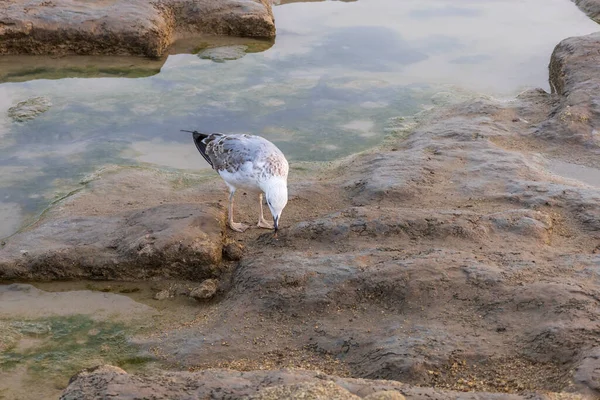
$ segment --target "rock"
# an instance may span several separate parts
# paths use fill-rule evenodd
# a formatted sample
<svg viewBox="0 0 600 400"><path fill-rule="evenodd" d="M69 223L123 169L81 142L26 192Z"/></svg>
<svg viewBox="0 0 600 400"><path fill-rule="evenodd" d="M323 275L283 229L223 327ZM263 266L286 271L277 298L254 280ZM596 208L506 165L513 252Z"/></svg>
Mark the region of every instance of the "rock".
<svg viewBox="0 0 600 400"><path fill-rule="evenodd" d="M5 321L0 321L0 354L13 349L19 342L21 340L22 334L9 323Z"/></svg>
<svg viewBox="0 0 600 400"><path fill-rule="evenodd" d="M75 0L54 0L32 3L25 0L12 0L0 9L0 54L74 54L141 55L160 58L177 36L202 33L209 34L271 38L276 36L270 1L266 0L163 0L156 2L148 2L144 0L114 0L107 2L79 2Z"/></svg>
<svg viewBox="0 0 600 400"><path fill-rule="evenodd" d="M189 296L190 289L189 289L186 285L177 283L170 286L169 291L170 292L172 296L183 296L181 295Z"/></svg>
<svg viewBox="0 0 600 400"><path fill-rule="evenodd" d="M220 275L225 214L223 208L211 205L185 204L165 204L146 209L125 212L109 216L70 217L51 219L30 230L14 235L0 251L0 277L5 279L38 280L76 278L129 279L148 279L152 277L177 278L200 280Z"/></svg>
<svg viewBox="0 0 600 400"><path fill-rule="evenodd" d="M52 104L48 98L44 97L34 97L27 100L18 103L14 106L8 109L8 115L13 121L18 122L23 122L34 119L39 115L49 110Z"/></svg>
<svg viewBox="0 0 600 400"><path fill-rule="evenodd" d="M547 397L528 394L524 395L491 393L464 393L412 386L397 382L335 377L317 372L298 369L294 370L254 371L241 372L229 370L215 369L196 372L157 372L141 375L126 374L119 368L103 366L87 370L74 376L59 400L88 400L113 396L125 400L141 398L166 399L209 398L216 400L235 399L327 399L352 400L359 399L367 393L375 393L385 391L400 391L409 399L444 400L448 399L473 400L487 399L492 400L521 400L530 399L541 400ZM383 397L393 399L400 399L403 397Z"/></svg>
<svg viewBox="0 0 600 400"><path fill-rule="evenodd" d="M241 58L246 55L247 46L241 45L237 45L235 46L228 46L212 48L201 51L197 56L203 59L209 59L215 62L222 63L229 60L236 60Z"/></svg>
<svg viewBox="0 0 600 400"><path fill-rule="evenodd" d="M243 255L244 247L238 242L231 241L224 245L223 250L223 255L227 260L234 261L238 261L242 259Z"/></svg>
<svg viewBox="0 0 600 400"><path fill-rule="evenodd" d="M198 287L193 289L189 292L189 296L197 300L201 300L208 299L214 296L218 288L218 281L214 279L207 279L201 283Z"/></svg>
<svg viewBox="0 0 600 400"><path fill-rule="evenodd" d="M585 353L576 367L574 378L575 384L582 390L592 397L598 397L600 394L600 348L595 347Z"/></svg>
<svg viewBox="0 0 600 400"><path fill-rule="evenodd" d="M581 10L585 12L589 17L599 23L600 23L600 0L573 0Z"/></svg>
<svg viewBox="0 0 600 400"><path fill-rule="evenodd" d="M361 398L354 395L347 390L337 385L331 381L324 381L322 382L313 382L288 385L282 385L264 388L255 395L249 397L249 400L278 400L282 399L297 400L358 400Z"/></svg>
<svg viewBox="0 0 600 400"><path fill-rule="evenodd" d="M171 294L172 293L168 290L162 290L154 294L153 299L158 300L164 300L170 297L172 297Z"/></svg>
<svg viewBox="0 0 600 400"><path fill-rule="evenodd" d="M101 365L85 369L72 376L69 381L69 386L75 382L80 382L91 378L94 379L103 379L103 382L94 382L95 386L100 386L103 384L107 384L111 380L121 376L127 375L127 372L118 367L110 365ZM62 400L74 400L89 399L93 398L94 394L90 389L94 391L94 388L84 387L78 387L63 394L60 398Z"/></svg>
<svg viewBox="0 0 600 400"><path fill-rule="evenodd" d="M70 378L69 383L76 381L76 380L94 375L127 375L126 371L118 367L110 365L98 365L98 366L87 368L79 372Z"/></svg>
<svg viewBox="0 0 600 400"><path fill-rule="evenodd" d="M547 139L558 139L593 147L600 149L600 102L596 101L597 94L600 90L600 77L598 73L597 63L590 62L590 55L595 54L600 50L600 32L585 36L569 38L564 40L557 45L552 54L549 67L550 73L550 85L553 93L561 96L551 112L551 118L541 124L535 134Z"/></svg>
<svg viewBox="0 0 600 400"><path fill-rule="evenodd" d="M405 397L403 395L396 391L380 391L369 395L364 398L364 400L405 400Z"/></svg>

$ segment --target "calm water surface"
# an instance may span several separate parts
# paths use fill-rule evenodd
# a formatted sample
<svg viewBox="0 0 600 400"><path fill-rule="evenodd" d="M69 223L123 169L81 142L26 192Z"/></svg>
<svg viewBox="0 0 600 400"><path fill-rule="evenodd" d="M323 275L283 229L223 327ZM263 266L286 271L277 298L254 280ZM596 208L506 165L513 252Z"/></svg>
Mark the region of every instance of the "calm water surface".
<svg viewBox="0 0 600 400"><path fill-rule="evenodd" d="M274 9L278 31L274 46L263 52L249 53L240 59L218 63L190 54L170 55L162 67L146 61L146 73L132 69L126 76L155 75L137 78L86 78L40 79L0 85L0 238L11 234L55 200L78 187L82 178L105 164L143 164L195 171L208 168L188 137L178 129L258 133L276 142L291 160L329 160L371 147L381 141L390 117L412 114L430 105L432 96L439 92L482 93L507 98L528 87L547 87L547 65L552 48L563 38L595 32L598 27L567 0L379 0L300 2L282 0ZM46 96L53 106L34 120L18 124L9 118L6 111L17 102L36 96ZM67 66L46 77L69 75ZM89 58L91 64L107 63L106 59Z"/></svg>

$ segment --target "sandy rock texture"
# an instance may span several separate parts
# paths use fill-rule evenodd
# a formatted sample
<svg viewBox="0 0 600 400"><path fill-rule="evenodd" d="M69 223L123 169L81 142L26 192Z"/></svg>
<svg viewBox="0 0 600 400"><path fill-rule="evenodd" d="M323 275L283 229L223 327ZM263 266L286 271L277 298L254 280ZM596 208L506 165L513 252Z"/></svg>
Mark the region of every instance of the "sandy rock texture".
<svg viewBox="0 0 600 400"><path fill-rule="evenodd" d="M0 54L31 54L142 55L150 57L161 57L175 39L189 35L206 34L266 38L272 38L276 35L270 0L158 0L153 2L145 0L107 0L88 2L72 0L4 0L0 9Z"/></svg>
<svg viewBox="0 0 600 400"><path fill-rule="evenodd" d="M283 399L296 400L402 400L406 399L451 400L455 399L468 400L548 400L556 398L551 395L515 395L484 393L462 393L425 388L421 388L390 381L379 381L360 379L342 378L312 371L300 370L287 370L240 372L216 369L193 373L164 373L148 377L130 375L120 368L109 366L101 366L81 372L74 376L69 387L61 396L61 400L80 400L95 399L107 393L119 393L119 399L151 398L156 400L163 399L188 398L201 399L205 398L216 399L278 400ZM560 399L575 399L578 397L566 395Z"/></svg>
<svg viewBox="0 0 600 400"><path fill-rule="evenodd" d="M191 189L180 189L178 195L167 197L175 185L182 185L181 181L172 181L170 175L148 170L121 170L117 168L96 181L92 176L86 192L74 195L60 205L47 212L42 221L10 238L0 248L0 279L21 280L45 280L83 278L100 279L149 279L154 277L191 279L198 281L219 276L226 267L222 261L224 246L231 246L225 235L226 209L218 203L219 192L215 192L215 201L199 204Z"/></svg>
<svg viewBox="0 0 600 400"><path fill-rule="evenodd" d="M154 276L199 279L216 276L222 253L222 234L224 226L224 209L207 206L199 207L193 204L171 204L108 217L75 217L47 222L34 231L19 234L4 247L0 256L0 268L4 279L59 279L66 278L147 279Z"/></svg>

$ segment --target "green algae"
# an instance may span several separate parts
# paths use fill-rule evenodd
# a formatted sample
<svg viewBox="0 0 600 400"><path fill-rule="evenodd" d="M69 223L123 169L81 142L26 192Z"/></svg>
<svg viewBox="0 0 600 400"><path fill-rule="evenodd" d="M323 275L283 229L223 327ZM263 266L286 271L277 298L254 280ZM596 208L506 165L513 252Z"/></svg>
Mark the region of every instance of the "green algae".
<svg viewBox="0 0 600 400"><path fill-rule="evenodd" d="M89 316L79 315L62 317L53 317L41 319L23 321L17 320L2 322L13 332L13 336L36 340L30 345L22 349L15 340L0 353L0 369L4 370L25 365L30 375L36 375L41 378L45 376L59 376L67 378L84 368L100 363L105 363L119 365L140 366L152 360L148 358L139 356L137 348L129 342L128 338L133 334L132 329L123 323L106 321L96 321Z"/></svg>
<svg viewBox="0 0 600 400"><path fill-rule="evenodd" d="M23 382L38 387L43 386L57 390L63 389L67 385L69 378L79 371L100 364L112 364L131 371L143 369L146 365L154 360L147 356L140 355L137 347L130 343L129 338L140 329L132 328L121 322L99 321L84 315L63 316L29 320L0 320L0 376L8 382L13 376L20 376ZM11 393L11 388L0 388L0 399L2 392Z"/></svg>

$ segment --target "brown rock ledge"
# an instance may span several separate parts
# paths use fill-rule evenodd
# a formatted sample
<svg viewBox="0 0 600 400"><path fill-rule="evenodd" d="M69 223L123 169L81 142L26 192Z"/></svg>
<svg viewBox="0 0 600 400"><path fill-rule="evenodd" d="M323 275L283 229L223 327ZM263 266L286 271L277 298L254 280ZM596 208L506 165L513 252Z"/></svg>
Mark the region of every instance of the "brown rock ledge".
<svg viewBox="0 0 600 400"><path fill-rule="evenodd" d="M282 369L284 370L240 372L228 370L210 370L193 373L159 373L145 376L128 374L120 368L104 365L80 372L72 378L69 386L60 398L62 400L84 400L102 398L118 392L118 396L121 400L142 398L163 399L252 399L259 400L282 399L327 400L391 399L470 400L549 400L555 398L552 394L524 394L465 393L418 387L391 381L342 378L313 371ZM581 399L576 395L562 394L560 400Z"/></svg>
<svg viewBox="0 0 600 400"><path fill-rule="evenodd" d="M150 57L161 57L175 39L192 34L208 34L263 38L272 38L276 35L270 0L106 0L87 2L72 0L3 0L0 12L0 54L50 54L55 55L72 54L99 55L142 55Z"/></svg>

